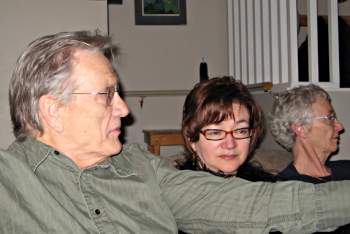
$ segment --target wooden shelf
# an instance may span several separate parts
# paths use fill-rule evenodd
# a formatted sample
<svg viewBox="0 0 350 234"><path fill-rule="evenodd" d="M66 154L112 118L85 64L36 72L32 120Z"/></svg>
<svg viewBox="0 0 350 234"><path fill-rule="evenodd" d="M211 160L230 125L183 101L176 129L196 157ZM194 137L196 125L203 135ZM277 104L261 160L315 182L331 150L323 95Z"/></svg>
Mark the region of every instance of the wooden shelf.
<svg viewBox="0 0 350 234"><path fill-rule="evenodd" d="M152 153L156 155L160 155L160 147L162 146L177 145L183 145L184 143L180 130L171 129L167 129L159 130L151 129L149 130L143 130L145 143L148 145L148 150Z"/></svg>
<svg viewBox="0 0 350 234"><path fill-rule="evenodd" d="M187 95L190 91L191 90L141 90L139 91L125 91L124 93L126 97L139 97L141 98L153 96L183 96ZM269 91L271 90L273 86L272 82L261 82L263 83L245 85L249 88L248 89L252 91L255 90Z"/></svg>

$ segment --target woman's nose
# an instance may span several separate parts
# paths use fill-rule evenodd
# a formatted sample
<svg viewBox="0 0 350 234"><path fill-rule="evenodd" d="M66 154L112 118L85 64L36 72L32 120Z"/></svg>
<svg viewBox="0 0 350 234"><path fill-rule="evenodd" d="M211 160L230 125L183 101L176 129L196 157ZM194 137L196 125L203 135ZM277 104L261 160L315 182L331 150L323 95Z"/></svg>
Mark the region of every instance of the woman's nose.
<svg viewBox="0 0 350 234"><path fill-rule="evenodd" d="M236 147L237 143L235 138L233 137L232 133L228 133L228 135L227 133L224 139L225 146L228 148L232 148Z"/></svg>
<svg viewBox="0 0 350 234"><path fill-rule="evenodd" d="M337 119L335 121L335 128L337 132L339 132L343 130L344 128L343 124Z"/></svg>

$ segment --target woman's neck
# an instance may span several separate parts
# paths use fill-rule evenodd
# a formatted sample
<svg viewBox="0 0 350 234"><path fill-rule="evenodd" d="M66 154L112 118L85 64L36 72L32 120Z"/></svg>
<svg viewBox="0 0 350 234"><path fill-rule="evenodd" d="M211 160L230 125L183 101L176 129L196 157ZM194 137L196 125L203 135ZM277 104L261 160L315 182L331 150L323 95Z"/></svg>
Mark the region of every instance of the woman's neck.
<svg viewBox="0 0 350 234"><path fill-rule="evenodd" d="M313 148L309 146L306 144L300 144L296 143L292 149L293 155L294 160L293 163L296 169L299 173L300 174L306 175L314 177L323 177L331 175L331 171L325 164L328 157L328 155L325 155L321 153L323 152L318 152Z"/></svg>
<svg viewBox="0 0 350 234"><path fill-rule="evenodd" d="M230 178L235 176L237 172L238 171L235 171L231 173L226 173L222 171L218 170L215 171L207 167L205 164L198 160L196 163L197 170L205 171L211 173L213 175L225 178Z"/></svg>

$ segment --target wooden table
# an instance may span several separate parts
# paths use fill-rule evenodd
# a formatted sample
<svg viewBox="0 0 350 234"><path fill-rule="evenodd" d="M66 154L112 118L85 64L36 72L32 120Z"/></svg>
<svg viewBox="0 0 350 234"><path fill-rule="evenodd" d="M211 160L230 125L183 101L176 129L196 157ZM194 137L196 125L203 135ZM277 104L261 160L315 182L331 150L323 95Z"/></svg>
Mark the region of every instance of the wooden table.
<svg viewBox="0 0 350 234"><path fill-rule="evenodd" d="M156 155L160 155L160 146L179 145L183 145L184 143L180 130L168 129L159 130L155 129L152 129L148 130L143 130L145 143L148 145L148 150L151 152Z"/></svg>

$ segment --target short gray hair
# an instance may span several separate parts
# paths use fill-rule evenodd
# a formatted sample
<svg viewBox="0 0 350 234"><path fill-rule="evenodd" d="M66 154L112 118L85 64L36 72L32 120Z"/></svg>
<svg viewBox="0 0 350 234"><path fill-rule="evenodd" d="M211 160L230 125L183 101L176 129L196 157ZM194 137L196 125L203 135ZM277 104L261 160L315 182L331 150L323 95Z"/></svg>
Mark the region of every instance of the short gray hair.
<svg viewBox="0 0 350 234"><path fill-rule="evenodd" d="M318 86L313 84L308 84L310 85L300 86L292 89L279 94L275 95L273 104L272 109L269 116L269 122L271 133L275 140L285 148L290 151L292 148L295 141L295 135L291 128L291 123L298 123L302 125L307 125L311 123L313 116L312 104L315 102L317 97L321 97L330 102L332 101L329 95L325 90Z"/></svg>
<svg viewBox="0 0 350 234"><path fill-rule="evenodd" d="M72 71L72 62L74 53L80 49L94 51L99 51L105 55L114 65L113 59L117 54L117 47L113 45L110 37L102 35L97 31L93 32L85 31L76 31L74 32L62 32L41 37L30 43L18 59L15 66L10 83L9 92L9 97L10 111L14 134L16 137L29 135L33 135L33 131L36 130L41 134L43 133L43 127L39 116L38 105L40 97L47 94L53 95L63 102L67 102L71 95L77 84L70 80L70 75Z"/></svg>

